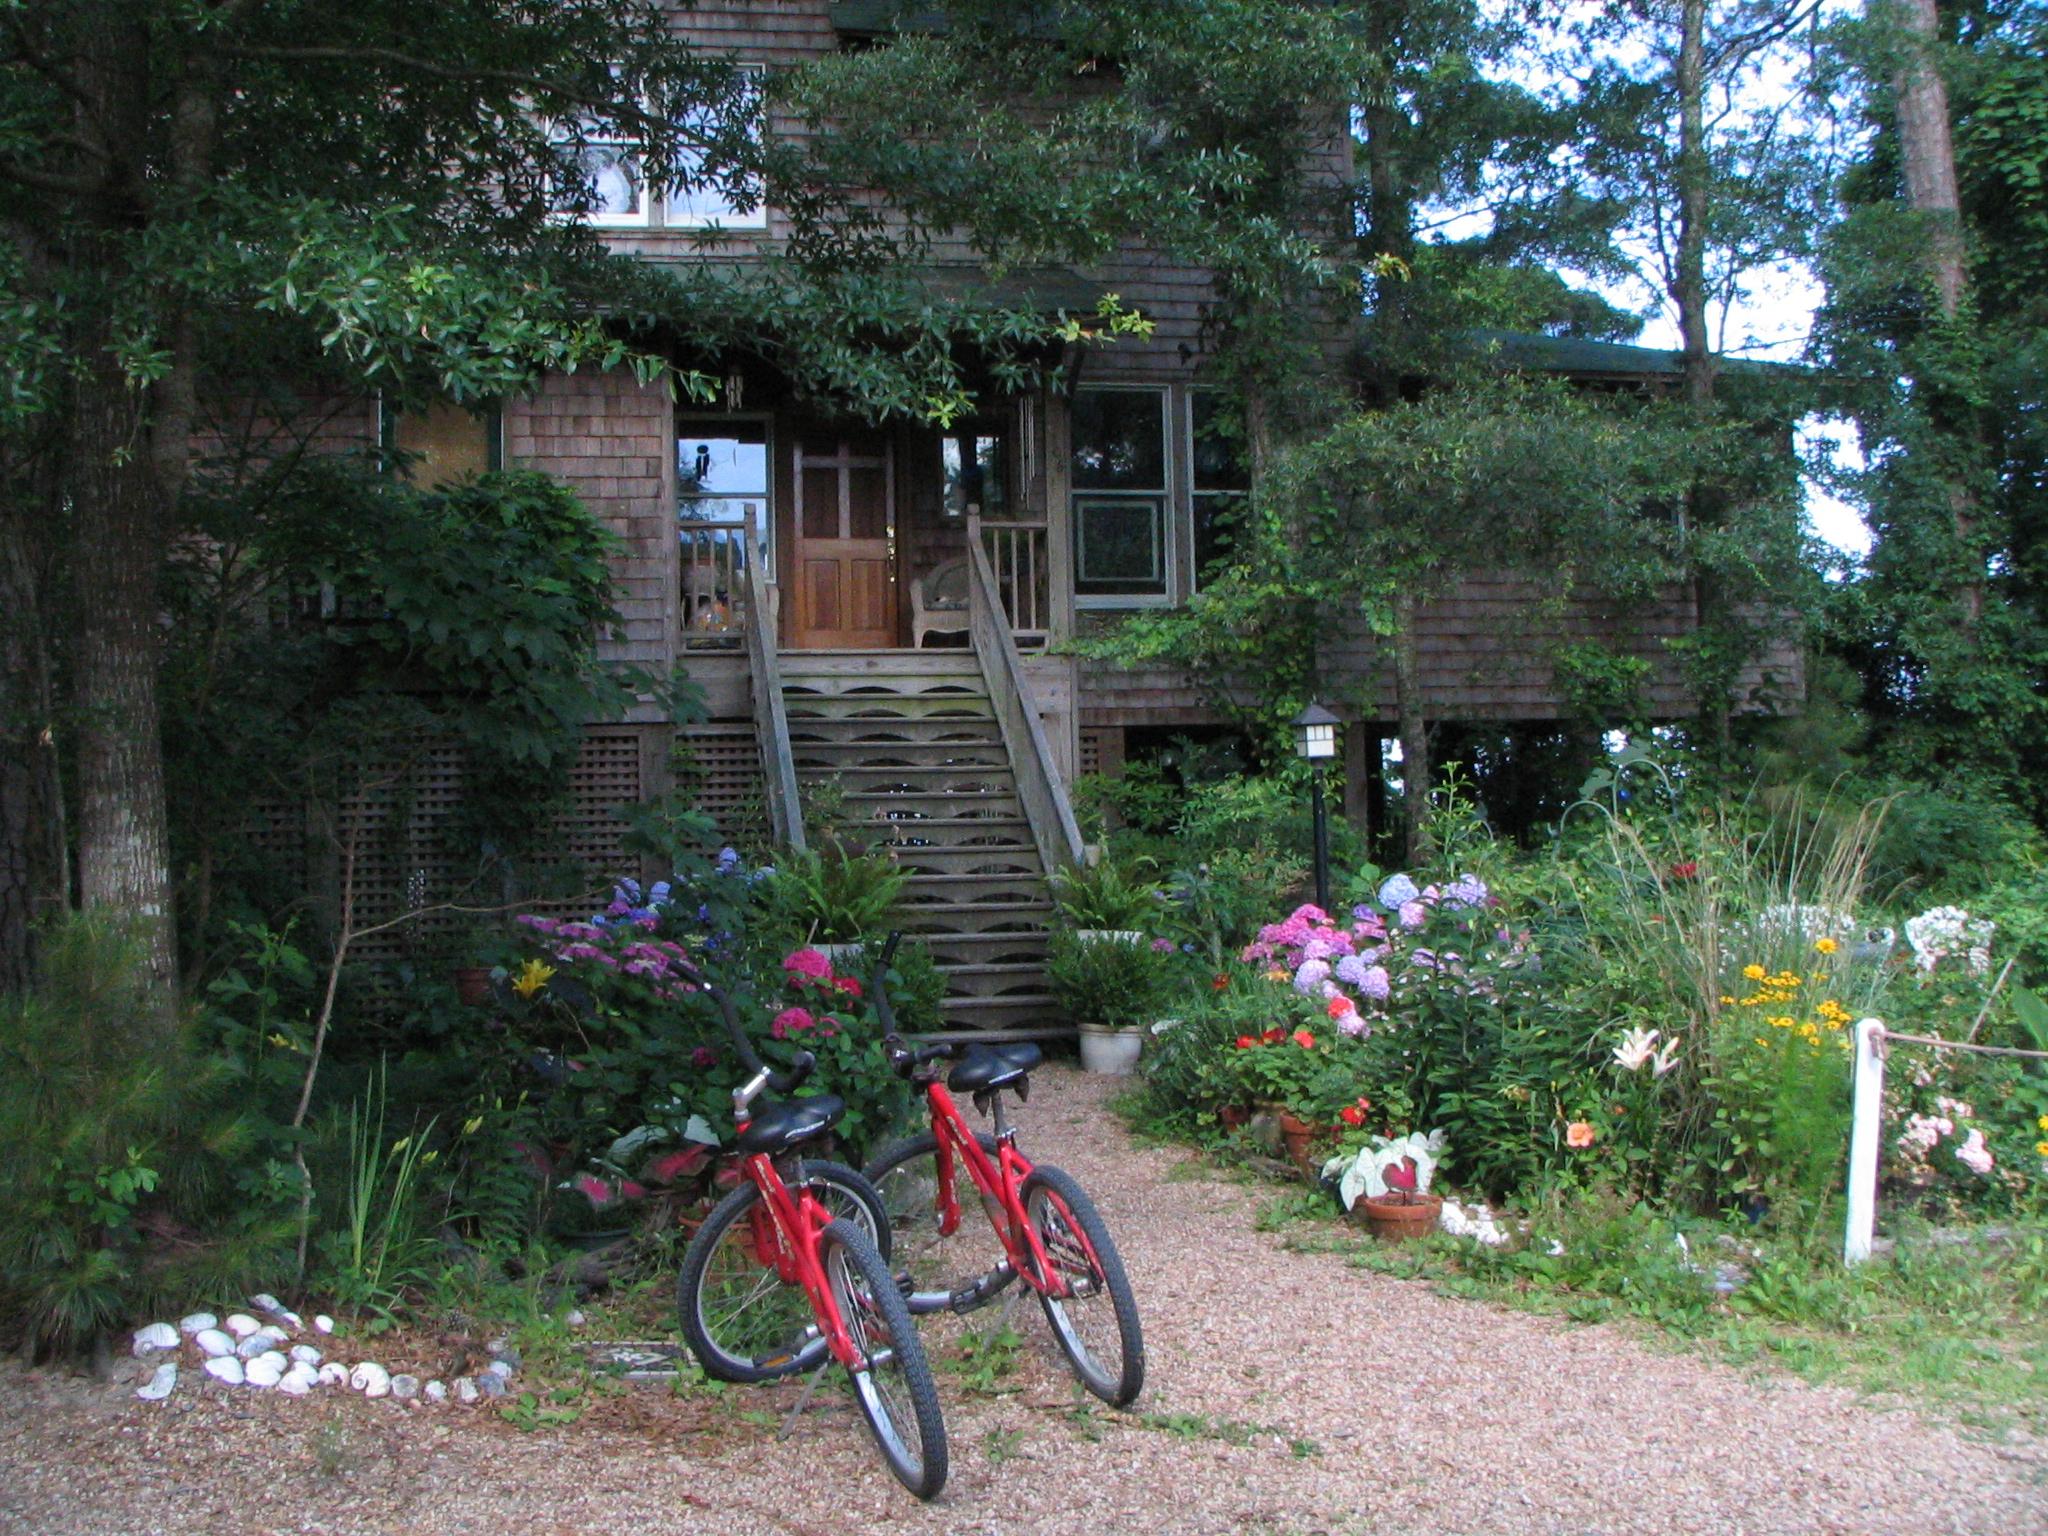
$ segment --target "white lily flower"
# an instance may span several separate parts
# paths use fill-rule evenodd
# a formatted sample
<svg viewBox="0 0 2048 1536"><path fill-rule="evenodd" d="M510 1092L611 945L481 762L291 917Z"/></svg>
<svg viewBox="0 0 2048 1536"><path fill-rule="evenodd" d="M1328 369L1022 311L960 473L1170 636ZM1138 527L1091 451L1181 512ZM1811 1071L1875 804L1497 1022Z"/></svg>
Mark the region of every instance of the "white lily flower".
<svg viewBox="0 0 2048 1536"><path fill-rule="evenodd" d="M1622 1070L1632 1072L1640 1070L1652 1057L1660 1031L1636 1028L1628 1031L1621 1042L1614 1050L1613 1059Z"/></svg>
<svg viewBox="0 0 2048 1536"><path fill-rule="evenodd" d="M1674 1069L1677 1064L1678 1042L1674 1039L1666 1042L1651 1058L1653 1076L1661 1077Z"/></svg>

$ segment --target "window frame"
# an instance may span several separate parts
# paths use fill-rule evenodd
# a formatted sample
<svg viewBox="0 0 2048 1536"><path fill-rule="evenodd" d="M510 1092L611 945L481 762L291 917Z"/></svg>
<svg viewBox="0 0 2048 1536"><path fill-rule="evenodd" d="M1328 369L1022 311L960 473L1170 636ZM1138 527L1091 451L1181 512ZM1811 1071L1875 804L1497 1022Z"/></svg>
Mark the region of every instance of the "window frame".
<svg viewBox="0 0 2048 1536"><path fill-rule="evenodd" d="M672 210L671 201L675 194L674 189L664 193L656 210L659 216L649 227L695 231L720 230L762 231L768 227L770 211L763 186L751 212L678 217ZM758 143L765 135L768 128L764 96L760 89L768 75L768 64L756 61L735 61L736 72L755 81L754 103L757 109L752 127Z"/></svg>
<svg viewBox="0 0 2048 1536"><path fill-rule="evenodd" d="M485 473L500 473L506 466L506 427L503 399L491 399L486 404L481 418L485 433ZM376 397L378 447L396 474L398 420L404 413L388 394L378 391ZM470 414L468 408L444 396L439 398L452 408ZM434 485L422 485L419 489L432 490Z"/></svg>
<svg viewBox="0 0 2048 1536"><path fill-rule="evenodd" d="M671 464L678 478L670 500L670 520L680 528L683 493L680 488L679 446L692 422L759 423L763 430L766 486L763 492L760 535L764 551L763 576L770 582L774 581L777 555L775 521L777 478L777 424L773 411L675 411L671 416L672 432ZM671 542L680 555L680 536Z"/></svg>
<svg viewBox="0 0 2048 1536"><path fill-rule="evenodd" d="M1190 597L1203 590L1200 545L1199 513L1204 499L1236 498L1240 506L1249 504L1251 488L1203 490L1197 477L1196 403L1203 395L1218 396L1226 393L1221 385L1193 383L1185 387L1185 456L1187 487L1187 593ZM1245 468L1245 477L1249 482L1250 472L1248 464Z"/></svg>
<svg viewBox="0 0 2048 1536"><path fill-rule="evenodd" d="M1171 384L1132 380L1106 380L1078 385L1069 399L1067 456L1068 466L1068 535L1070 548L1072 600L1076 610L1109 610L1174 606L1176 597L1180 515L1175 510L1185 501L1179 490L1183 474L1176 447L1174 403L1179 393ZM1083 393L1146 393L1158 399L1162 485L1156 489L1105 489L1078 485L1073 469L1076 446L1073 399ZM1088 503L1149 503L1155 510L1154 526L1161 585L1160 592L1084 592L1082 523L1084 506Z"/></svg>

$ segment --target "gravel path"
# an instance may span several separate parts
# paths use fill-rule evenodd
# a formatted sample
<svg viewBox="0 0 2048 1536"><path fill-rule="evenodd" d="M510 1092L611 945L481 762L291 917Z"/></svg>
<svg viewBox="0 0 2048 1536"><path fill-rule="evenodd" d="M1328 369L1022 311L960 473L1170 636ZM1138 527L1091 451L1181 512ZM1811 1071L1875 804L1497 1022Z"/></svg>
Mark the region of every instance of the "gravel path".
<svg viewBox="0 0 2048 1536"><path fill-rule="evenodd" d="M1580 1328L1467 1302L1347 1267L1340 1256L1290 1252L1252 1227L1261 1192L1210 1177L1184 1151L1135 1148L1102 1107L1111 1083L1048 1067L1021 1117L1024 1147L1066 1167L1094 1194L1120 1244L1143 1310L1151 1369L1135 1413L1081 1412L1035 1308L1016 1315L1028 1345L1002 1396L973 1392L942 1369L954 1473L940 1501L921 1508L888 1478L846 1404L825 1392L783 1443L765 1420L794 1389L741 1390L721 1401L634 1389L569 1428L522 1433L484 1413L319 1395L302 1401L186 1386L162 1406L72 1378L0 1370L0 1529L54 1536L280 1532L577 1536L620 1533L988 1533L1571 1533L1964 1532L2003 1536L2048 1532L2048 1446L2030 1440L1988 1445L1852 1396L1649 1350L1613 1327ZM951 1353L944 1328L927 1334L935 1355Z"/></svg>

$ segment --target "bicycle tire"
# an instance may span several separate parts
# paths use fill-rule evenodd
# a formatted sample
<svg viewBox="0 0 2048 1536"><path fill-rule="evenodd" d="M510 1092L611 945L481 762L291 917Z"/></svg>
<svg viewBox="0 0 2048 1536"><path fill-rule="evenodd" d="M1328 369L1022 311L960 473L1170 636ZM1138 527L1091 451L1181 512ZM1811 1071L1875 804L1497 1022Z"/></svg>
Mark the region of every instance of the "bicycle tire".
<svg viewBox="0 0 2048 1536"><path fill-rule="evenodd" d="M820 1257L825 1275L850 1337L867 1364L850 1372L855 1398L865 1424L893 1475L920 1500L930 1500L943 1488L948 1472L948 1446L937 1390L915 1324L885 1260L855 1223L835 1220L820 1236Z"/></svg>
<svg viewBox="0 0 2048 1536"><path fill-rule="evenodd" d="M716 1380L752 1384L774 1380L818 1365L826 1345L803 1287L783 1284L774 1268L759 1261L746 1220L762 1197L758 1188L749 1181L734 1189L711 1211L686 1249L677 1284L677 1309L684 1339L707 1375ZM801 1178L838 1217L857 1215L874 1243L890 1244L886 1211L872 1185L856 1170L835 1162L804 1160Z"/></svg>
<svg viewBox="0 0 2048 1536"><path fill-rule="evenodd" d="M1040 1292L1039 1299L1056 1339L1084 1386L1114 1407L1126 1407L1142 1389L1145 1371L1144 1347L1137 1306L1114 1242L1095 1207L1077 1183L1061 1169L1040 1164L1025 1181L1021 1194L1028 1214L1052 1262L1076 1294L1061 1300ZM1115 1358L1108 1357L1110 1334L1115 1336Z"/></svg>
<svg viewBox="0 0 2048 1536"><path fill-rule="evenodd" d="M908 1278L907 1300L914 1315L948 1308L955 1289L992 1271L1005 1252L982 1210L978 1192L966 1170L954 1164L955 1195L962 1203L961 1223L950 1237L939 1234L936 1198L938 1136L928 1131L890 1144L862 1170L882 1200L889 1228L891 1248L887 1256L900 1284ZM996 1137L983 1131L976 1136L983 1151L993 1160L998 1152Z"/></svg>

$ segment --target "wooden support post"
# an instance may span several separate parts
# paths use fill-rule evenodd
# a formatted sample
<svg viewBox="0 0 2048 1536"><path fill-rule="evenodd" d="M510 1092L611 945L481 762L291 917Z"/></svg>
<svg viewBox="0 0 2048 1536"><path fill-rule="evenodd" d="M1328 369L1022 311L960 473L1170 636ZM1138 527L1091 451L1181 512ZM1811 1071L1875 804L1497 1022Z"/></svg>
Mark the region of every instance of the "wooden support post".
<svg viewBox="0 0 2048 1536"><path fill-rule="evenodd" d="M1884 1026L1876 1018L1865 1018L1855 1025L1853 1112L1847 1194L1847 1212L1844 1249L1844 1264L1853 1265L1867 1260L1872 1253L1884 1070Z"/></svg>

